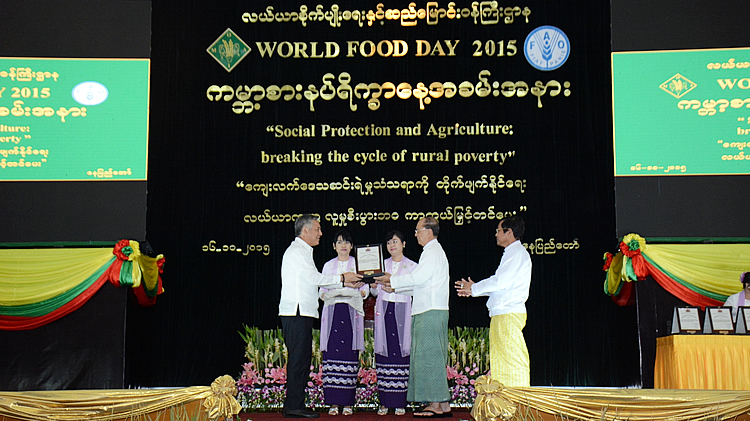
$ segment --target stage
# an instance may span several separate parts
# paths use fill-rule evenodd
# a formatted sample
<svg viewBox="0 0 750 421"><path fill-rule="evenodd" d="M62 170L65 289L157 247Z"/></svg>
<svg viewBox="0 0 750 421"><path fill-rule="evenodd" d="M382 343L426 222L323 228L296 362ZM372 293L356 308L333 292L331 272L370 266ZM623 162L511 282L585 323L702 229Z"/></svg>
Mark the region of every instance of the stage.
<svg viewBox="0 0 750 421"><path fill-rule="evenodd" d="M481 409L481 421L494 419L529 420L643 420L666 419L678 421L687 420L750 420L750 391L663 390L531 387L493 390L484 395L485 403ZM54 421L93 420L111 421L126 420L209 420L239 409L239 405L216 383L211 386L196 386L188 388L66 391L0 392L0 421ZM356 410L352 418L369 421L402 420L413 419L411 412L399 417L394 415L378 416L372 411ZM279 412L239 412L233 419L261 421L279 420L283 418ZM469 420L473 418L467 409L455 408L451 420ZM321 409L321 419L333 419L325 411Z"/></svg>

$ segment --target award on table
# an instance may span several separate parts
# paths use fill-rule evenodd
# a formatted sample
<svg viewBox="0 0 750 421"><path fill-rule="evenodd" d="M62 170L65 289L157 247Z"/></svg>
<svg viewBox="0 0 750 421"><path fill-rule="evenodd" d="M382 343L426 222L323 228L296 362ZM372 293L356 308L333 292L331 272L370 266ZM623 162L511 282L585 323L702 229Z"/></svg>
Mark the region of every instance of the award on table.
<svg viewBox="0 0 750 421"><path fill-rule="evenodd" d="M672 333L701 333L701 325L699 315L699 307L689 307L679 308L675 307L673 312Z"/></svg>
<svg viewBox="0 0 750 421"><path fill-rule="evenodd" d="M706 307L704 323L704 329L703 333L715 333L726 334L734 332L734 326L732 318L732 308L730 307L720 306L722 307Z"/></svg>
<svg viewBox="0 0 750 421"><path fill-rule="evenodd" d="M373 283L375 282L374 278L383 274L384 262L381 244L369 244L367 245L360 245L354 247L356 258L356 273L362 275L363 277L362 281L366 283Z"/></svg>
<svg viewBox="0 0 750 421"><path fill-rule="evenodd" d="M748 331L750 327L750 307L746 306L739 306L738 311L737 322L735 328L735 333L740 334L746 334L750 333Z"/></svg>

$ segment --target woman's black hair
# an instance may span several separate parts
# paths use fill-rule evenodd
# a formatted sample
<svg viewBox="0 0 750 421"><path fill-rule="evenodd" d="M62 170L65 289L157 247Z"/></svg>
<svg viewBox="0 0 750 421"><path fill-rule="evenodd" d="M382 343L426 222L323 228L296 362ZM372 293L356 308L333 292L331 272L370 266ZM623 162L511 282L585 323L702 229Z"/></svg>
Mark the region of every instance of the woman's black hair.
<svg viewBox="0 0 750 421"><path fill-rule="evenodd" d="M348 231L344 230L338 230L335 234L333 243L335 244L337 242L339 237L341 237L344 241L348 241L350 244L354 244L351 236Z"/></svg>
<svg viewBox="0 0 750 421"><path fill-rule="evenodd" d="M386 235L386 239L385 241L386 243L392 239L395 236L401 240L403 242L405 242L405 237L403 233L401 231L397 230L392 230Z"/></svg>

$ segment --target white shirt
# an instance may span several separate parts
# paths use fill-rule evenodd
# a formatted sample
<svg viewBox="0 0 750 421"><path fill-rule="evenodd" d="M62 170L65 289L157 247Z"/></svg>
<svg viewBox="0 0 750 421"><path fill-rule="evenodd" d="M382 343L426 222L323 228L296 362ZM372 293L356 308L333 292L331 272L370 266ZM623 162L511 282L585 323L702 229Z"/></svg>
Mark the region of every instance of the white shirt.
<svg viewBox="0 0 750 421"><path fill-rule="evenodd" d="M448 260L442 248L436 238L425 244L417 266L411 273L399 276L391 276L390 280L391 286L398 293L410 290L413 296L412 315L423 313L430 310L449 310L450 281Z"/></svg>
<svg viewBox="0 0 750 421"><path fill-rule="evenodd" d="M313 248L297 236L284 253L282 261L281 274L282 285L279 306L279 316L296 316L298 308L301 316L318 318L318 287L333 289L342 287L340 275L323 275L317 270L312 256Z"/></svg>
<svg viewBox="0 0 750 421"><path fill-rule="evenodd" d="M494 275L472 285L472 296L489 296L487 303L490 317L503 314L514 313L526 313L525 303L528 299L531 279L532 264L529 254L520 241L516 240L505 249L499 265Z"/></svg>
<svg viewBox="0 0 750 421"><path fill-rule="evenodd" d="M739 309L739 302L742 294L744 294L744 283L743 285L743 290L738 293L729 296L723 306L728 306L732 307L732 316L734 321L736 322L738 317ZM750 300L745 299L743 302L743 306L750 306Z"/></svg>
<svg viewBox="0 0 750 421"><path fill-rule="evenodd" d="M411 303L412 299L411 297L412 293L411 289L401 291L401 293L393 292L387 292L383 290L382 285L373 284L370 290L371 295L379 297L382 301L390 302ZM398 262L393 261L392 257L387 259L384 261L385 271L389 273L393 276L398 276L399 272L403 272L410 273L417 265L416 263L404 256L402 256L402 260Z"/></svg>

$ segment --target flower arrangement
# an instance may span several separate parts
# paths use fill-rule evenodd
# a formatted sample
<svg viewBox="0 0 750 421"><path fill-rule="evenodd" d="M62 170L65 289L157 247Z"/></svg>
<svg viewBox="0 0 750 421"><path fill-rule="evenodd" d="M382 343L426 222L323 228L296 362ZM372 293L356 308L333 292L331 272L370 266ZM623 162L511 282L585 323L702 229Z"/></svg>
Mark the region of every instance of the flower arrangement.
<svg viewBox="0 0 750 421"><path fill-rule="evenodd" d="M249 361L242 366L243 370L236 382L238 390L237 398L244 411L276 411L282 407L286 394L286 364L288 353L280 329L263 330L253 327L244 326L244 331L239 333L245 343L245 356ZM452 397L451 404L455 407L471 407L476 397L474 386L477 378L489 371L488 328L467 328L457 327L449 330L449 359L446 369L447 378ZM372 329L365 329L365 348L360 354L360 366L356 396L356 408L362 410L375 410L379 406L373 337ZM313 330L313 356L307 388L307 406L314 408L325 408L323 392L322 354L319 345L319 330Z"/></svg>

